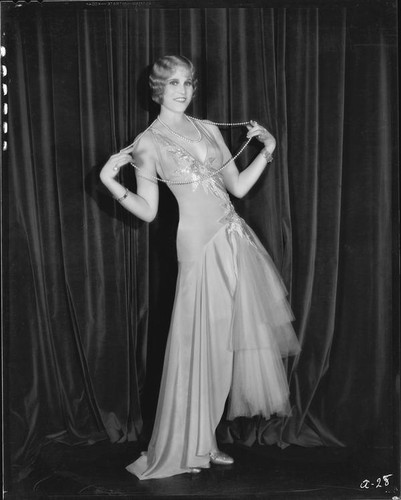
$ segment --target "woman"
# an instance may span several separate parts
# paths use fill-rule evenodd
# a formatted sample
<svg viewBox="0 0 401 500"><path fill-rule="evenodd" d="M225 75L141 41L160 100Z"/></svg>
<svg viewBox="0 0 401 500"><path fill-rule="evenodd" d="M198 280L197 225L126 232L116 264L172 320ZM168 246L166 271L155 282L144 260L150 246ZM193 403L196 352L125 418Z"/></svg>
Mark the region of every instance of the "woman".
<svg viewBox="0 0 401 500"><path fill-rule="evenodd" d="M196 89L196 79L193 64L183 56L165 56L156 61L151 71L150 80L154 100L160 104L160 115L131 146L112 156L101 171L101 180L119 202L137 217L149 222L156 216L158 205L157 176L166 182L178 201L180 217L177 235L178 278L155 423L148 451L126 469L141 479L159 478L187 472L196 473L214 464L232 464L232 458L218 450L214 434L228 398L227 417L262 415L267 419L273 414L289 415L288 388L282 357L299 353L299 345L290 323L293 318L285 298L286 292L270 258L253 232L236 213L226 191L237 197L245 196L259 178L272 156L276 143L272 135L263 127L255 122L248 123L248 139L256 138L265 146L245 170L239 173L217 127L209 122L192 119L185 114ZM137 174L137 193L128 192L115 178L121 166L134 161Z"/></svg>

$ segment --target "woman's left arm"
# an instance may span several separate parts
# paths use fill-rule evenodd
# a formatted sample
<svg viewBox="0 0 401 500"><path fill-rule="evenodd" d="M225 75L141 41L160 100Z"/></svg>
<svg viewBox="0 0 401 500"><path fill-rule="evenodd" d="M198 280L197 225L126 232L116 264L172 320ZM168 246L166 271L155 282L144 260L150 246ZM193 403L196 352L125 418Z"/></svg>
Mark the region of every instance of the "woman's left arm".
<svg viewBox="0 0 401 500"><path fill-rule="evenodd" d="M248 167L241 172L239 172L234 162L231 162L223 171L223 176L226 187L229 192L237 198L241 198L247 194L257 181L263 172L266 166L271 160L273 151L275 150L276 144L275 138L265 128L253 120L247 126L248 130L247 137L251 138L255 137L265 145L261 151L249 165ZM225 162L232 156L229 151L217 127L213 129L215 137L223 153L223 161Z"/></svg>

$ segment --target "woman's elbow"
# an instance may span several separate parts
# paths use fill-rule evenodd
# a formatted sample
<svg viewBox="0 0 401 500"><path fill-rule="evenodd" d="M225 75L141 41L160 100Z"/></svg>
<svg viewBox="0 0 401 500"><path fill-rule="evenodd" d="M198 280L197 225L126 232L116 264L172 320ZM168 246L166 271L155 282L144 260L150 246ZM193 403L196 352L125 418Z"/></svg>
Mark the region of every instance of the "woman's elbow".
<svg viewBox="0 0 401 500"><path fill-rule="evenodd" d="M229 190L231 195L238 199L241 199L246 195L248 191L239 187L232 189Z"/></svg>
<svg viewBox="0 0 401 500"><path fill-rule="evenodd" d="M245 197L248 191L244 192L246 191L241 191L237 193L236 198L241 199Z"/></svg>
<svg viewBox="0 0 401 500"><path fill-rule="evenodd" d="M146 222L150 223L151 222L156 218L158 210L158 204L157 200L156 202L149 201L147 202L142 204L140 210L137 214L137 216Z"/></svg>
<svg viewBox="0 0 401 500"><path fill-rule="evenodd" d="M140 218L144 221L148 223L150 223L156 218L157 212L155 212L151 211L151 212L144 213Z"/></svg>
<svg viewBox="0 0 401 500"><path fill-rule="evenodd" d="M232 196L239 199L243 198L248 192L247 186L244 186L244 183L238 182L228 182L230 183L226 183L226 188Z"/></svg>
<svg viewBox="0 0 401 500"><path fill-rule="evenodd" d="M157 210L134 210L127 207L128 210L135 216L139 219L145 222L149 223L153 221L155 219L157 214Z"/></svg>

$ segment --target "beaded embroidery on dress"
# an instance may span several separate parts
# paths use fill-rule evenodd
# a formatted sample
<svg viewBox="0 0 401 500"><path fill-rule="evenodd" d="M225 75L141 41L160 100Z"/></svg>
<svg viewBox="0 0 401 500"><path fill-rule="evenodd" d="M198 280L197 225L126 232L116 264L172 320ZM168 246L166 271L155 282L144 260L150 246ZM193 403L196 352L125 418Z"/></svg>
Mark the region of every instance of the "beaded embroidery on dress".
<svg viewBox="0 0 401 500"><path fill-rule="evenodd" d="M246 231L247 226L245 222L236 212L225 187L222 173L212 174L217 170L215 157L207 155L204 164L198 160L183 148L173 143L167 138L158 132L153 131L160 143L165 146L167 152L176 157L178 168L174 170L172 180L183 179L193 181L190 185L195 192L199 187L203 188L206 193L211 193L223 202L221 205L225 212L219 221L223 224L228 224L227 229L229 233L236 232L242 237L247 238L250 244L254 244Z"/></svg>
<svg viewBox="0 0 401 500"><path fill-rule="evenodd" d="M127 470L142 479L160 478L187 472L194 467L208 467L209 454L216 446L214 434L228 400L227 418L258 415L268 418L273 414L286 415L290 413L288 384L282 358L299 352L300 348L291 324L293 317L286 299L286 291L270 257L252 230L236 212L224 185L223 175L219 172L211 176L223 163L223 156L213 135L204 124L197 123L207 147L207 153L202 163L173 137L152 126L148 133L154 143L163 177L177 182L191 180L188 184L168 184L178 202L180 217L177 236L178 278L155 423L147 453L128 466Z"/></svg>

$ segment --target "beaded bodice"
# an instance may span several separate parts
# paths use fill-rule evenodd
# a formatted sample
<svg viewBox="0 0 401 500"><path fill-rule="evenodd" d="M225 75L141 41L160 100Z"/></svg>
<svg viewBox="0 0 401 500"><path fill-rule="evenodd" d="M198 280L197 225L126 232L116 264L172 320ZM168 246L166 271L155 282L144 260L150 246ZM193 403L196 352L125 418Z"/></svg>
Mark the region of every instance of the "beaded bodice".
<svg viewBox="0 0 401 500"><path fill-rule="evenodd" d="M199 125L206 147L206 154L204 162L192 155L185 146L180 144L173 139L154 127L150 128L158 153L162 177L174 183L167 184L178 201L180 213L180 221L178 233L178 244L180 236L196 240L201 239L205 243L225 224L229 233L236 233L243 237L249 239L245 222L236 212L225 187L222 172L215 173L223 163L223 155L216 141L203 125Z"/></svg>

